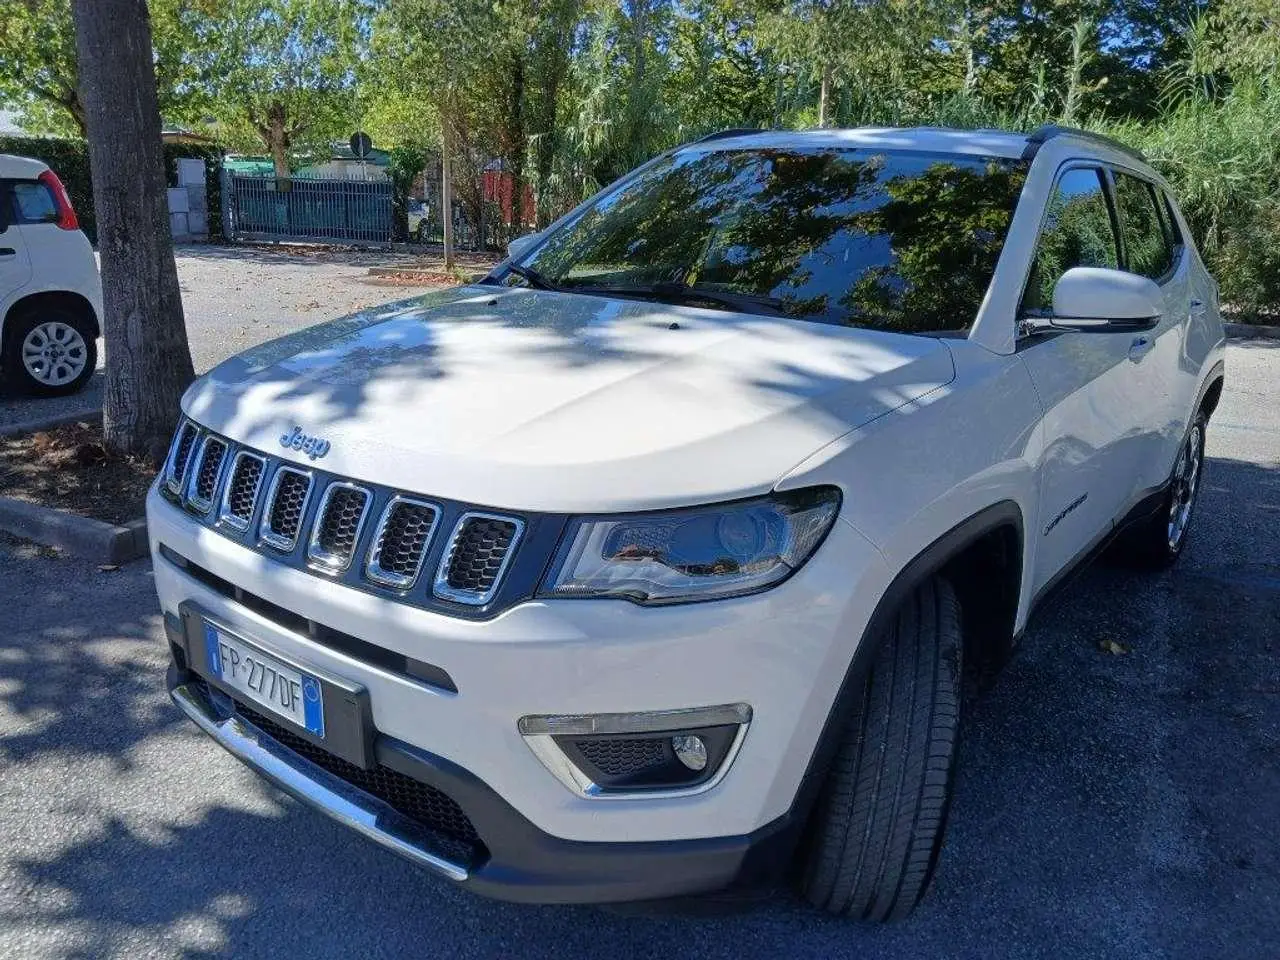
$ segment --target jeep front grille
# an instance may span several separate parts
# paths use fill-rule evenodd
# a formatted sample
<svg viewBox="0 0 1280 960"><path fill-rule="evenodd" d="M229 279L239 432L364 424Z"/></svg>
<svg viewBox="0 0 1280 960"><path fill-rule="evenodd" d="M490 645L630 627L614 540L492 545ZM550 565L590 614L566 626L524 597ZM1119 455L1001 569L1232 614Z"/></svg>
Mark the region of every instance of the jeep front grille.
<svg viewBox="0 0 1280 960"><path fill-rule="evenodd" d="M190 471L187 490L187 501L199 513L208 513L213 505L228 448L226 442L212 435L206 435L194 460L194 465Z"/></svg>
<svg viewBox="0 0 1280 960"><path fill-rule="evenodd" d="M397 495L388 502L375 534L365 573L371 581L400 590L410 589L416 581L426 555L426 550L440 511L432 504Z"/></svg>
<svg viewBox="0 0 1280 960"><path fill-rule="evenodd" d="M263 542L279 550L290 551L295 546L311 492L312 480L310 473L281 465L277 470L272 482L260 528L260 536Z"/></svg>
<svg viewBox="0 0 1280 960"><path fill-rule="evenodd" d="M271 560L375 595L393 593L399 602L470 619L487 619L506 607L532 597L566 520L552 515L546 520L480 511L460 502L423 498L377 485L357 482L237 444L184 418L176 432L162 471L160 493L211 530L269 556ZM539 553L526 564L516 558L521 550Z"/></svg>
<svg viewBox="0 0 1280 960"><path fill-rule="evenodd" d="M483 605L492 599L500 579L514 551L523 529L523 522L515 518L469 511L459 519L437 574L433 591L439 597L473 605Z"/></svg>
<svg viewBox="0 0 1280 960"><path fill-rule="evenodd" d="M191 453L199 433L198 427L190 421L184 420L175 436L165 467L165 483L172 494L177 495L182 491L187 467L190 461Z"/></svg>
<svg viewBox="0 0 1280 960"><path fill-rule="evenodd" d="M362 530L371 498L369 491L353 484L333 481L327 488L318 510L308 547L308 558L315 565L326 572L341 572L349 566Z"/></svg>
<svg viewBox="0 0 1280 960"><path fill-rule="evenodd" d="M240 530L246 529L252 518L265 469L265 459L242 450L236 456L223 496L220 519Z"/></svg>

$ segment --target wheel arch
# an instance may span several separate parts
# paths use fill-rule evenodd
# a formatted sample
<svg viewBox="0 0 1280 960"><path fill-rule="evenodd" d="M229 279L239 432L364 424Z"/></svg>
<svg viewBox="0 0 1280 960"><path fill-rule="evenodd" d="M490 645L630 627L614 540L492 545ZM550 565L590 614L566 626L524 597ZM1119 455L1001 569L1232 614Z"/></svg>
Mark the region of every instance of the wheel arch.
<svg viewBox="0 0 1280 960"><path fill-rule="evenodd" d="M795 844L807 830L820 791L836 753L845 721L859 696L876 653L874 639L888 627L901 603L928 578L941 574L951 581L961 602L962 617L979 625L974 631L966 630L966 658L981 670L998 663L1010 649L1025 573L1025 524L1021 507L1013 500L1001 500L977 512L938 537L901 568L882 595L866 625L819 735L790 811ZM1000 589L992 590L993 576Z"/></svg>
<svg viewBox="0 0 1280 960"><path fill-rule="evenodd" d="M1211 418L1220 400L1225 381L1225 363L1219 360L1213 367L1202 383L1194 412L1204 412L1206 418Z"/></svg>
<svg viewBox="0 0 1280 960"><path fill-rule="evenodd" d="M0 329L0 351L6 348L12 320L29 310L44 306L63 308L80 314L89 320L94 338L101 336L101 326L97 312L90 300L82 294L73 291L59 290L33 292L17 299L9 306L4 316L4 321Z"/></svg>

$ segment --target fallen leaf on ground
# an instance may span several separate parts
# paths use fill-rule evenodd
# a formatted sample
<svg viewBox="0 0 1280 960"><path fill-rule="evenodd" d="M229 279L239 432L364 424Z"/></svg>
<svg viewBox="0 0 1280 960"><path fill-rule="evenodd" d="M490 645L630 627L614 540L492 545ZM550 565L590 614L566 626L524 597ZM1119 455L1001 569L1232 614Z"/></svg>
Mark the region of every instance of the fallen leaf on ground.
<svg viewBox="0 0 1280 960"><path fill-rule="evenodd" d="M113 564L104 564L98 566L99 572L114 572L120 569L119 565Z"/></svg>
<svg viewBox="0 0 1280 960"><path fill-rule="evenodd" d="M1114 655L1123 655L1129 653L1129 648L1115 640L1108 638L1098 640L1098 647L1100 651Z"/></svg>

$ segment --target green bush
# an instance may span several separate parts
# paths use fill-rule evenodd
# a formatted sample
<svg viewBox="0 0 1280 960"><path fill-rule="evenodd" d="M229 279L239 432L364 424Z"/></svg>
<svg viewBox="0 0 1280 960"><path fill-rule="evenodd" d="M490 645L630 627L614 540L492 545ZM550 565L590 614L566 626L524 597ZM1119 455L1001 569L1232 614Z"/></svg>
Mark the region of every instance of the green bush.
<svg viewBox="0 0 1280 960"><path fill-rule="evenodd" d="M53 169L68 191L82 227L90 240L96 243L96 224L87 144L81 140L34 137L0 137L0 152L39 159ZM210 234L211 238L222 239L221 214L221 182L220 173L222 150L216 147L204 147L186 144L165 144L163 148L168 182L171 186L177 183L177 158L199 158L205 161Z"/></svg>

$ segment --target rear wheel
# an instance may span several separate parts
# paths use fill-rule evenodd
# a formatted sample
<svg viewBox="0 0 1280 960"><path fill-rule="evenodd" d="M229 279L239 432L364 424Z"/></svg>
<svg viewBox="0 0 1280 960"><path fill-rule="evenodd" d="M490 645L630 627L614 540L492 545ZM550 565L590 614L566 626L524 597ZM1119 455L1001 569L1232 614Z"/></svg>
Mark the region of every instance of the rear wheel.
<svg viewBox="0 0 1280 960"><path fill-rule="evenodd" d="M97 357L96 342L91 324L83 314L58 306L35 306L10 317L6 325L3 356L0 360L6 380L24 392L40 396L53 396L69 394L79 390L94 373Z"/></svg>
<svg viewBox="0 0 1280 960"><path fill-rule="evenodd" d="M859 702L848 722L817 808L804 879L805 894L812 903L832 913L868 920L898 919L909 913L927 889L941 848L949 804L960 717L962 653L961 612L954 591L946 581L936 577L923 585L901 606L887 632L871 640L879 645Z"/></svg>
<svg viewBox="0 0 1280 960"><path fill-rule="evenodd" d="M1120 551L1124 559L1138 566L1150 569L1161 569L1171 566L1180 556L1189 536L1191 522L1202 478L1207 417L1201 411L1194 419L1178 455L1166 494L1158 511L1129 529L1119 543Z"/></svg>

